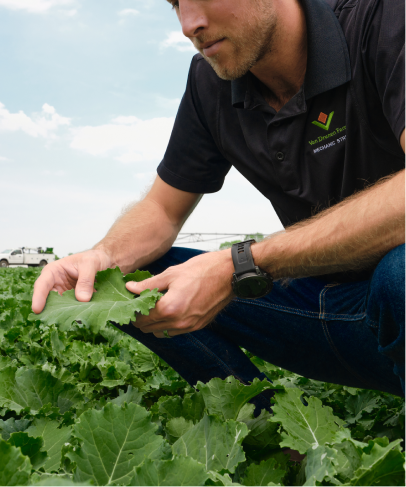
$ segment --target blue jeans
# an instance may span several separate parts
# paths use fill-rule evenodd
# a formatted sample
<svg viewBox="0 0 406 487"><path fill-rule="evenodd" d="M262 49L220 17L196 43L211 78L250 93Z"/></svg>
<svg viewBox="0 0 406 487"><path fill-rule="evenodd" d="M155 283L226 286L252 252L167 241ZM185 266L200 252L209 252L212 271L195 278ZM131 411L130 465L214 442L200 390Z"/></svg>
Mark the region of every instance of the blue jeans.
<svg viewBox="0 0 406 487"><path fill-rule="evenodd" d="M199 381L207 382L214 377L224 378L233 375L245 384L257 377L265 378L242 351L241 347L268 362L309 378L354 387L379 390L402 396L404 391L405 305L405 251L403 245L392 250L380 261L370 280L338 284L318 278L305 278L293 280L286 286L276 282L271 293L257 300L235 298L205 329L167 339L158 339L152 333L144 334L132 325L122 326L124 331L148 347L175 369L180 375L193 386ZM151 273L157 274L198 254L202 251L182 248L172 248L168 253L147 268ZM269 407L269 399L264 393L256 398L257 407Z"/></svg>

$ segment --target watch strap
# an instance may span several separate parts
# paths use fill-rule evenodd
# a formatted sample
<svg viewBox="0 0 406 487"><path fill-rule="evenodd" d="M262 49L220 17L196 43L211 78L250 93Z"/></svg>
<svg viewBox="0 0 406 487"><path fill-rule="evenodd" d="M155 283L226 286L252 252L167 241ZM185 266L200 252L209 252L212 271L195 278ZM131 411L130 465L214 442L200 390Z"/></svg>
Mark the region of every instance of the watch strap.
<svg viewBox="0 0 406 487"><path fill-rule="evenodd" d="M231 252L233 262L236 276L249 272L256 272L256 267L254 263L251 251L251 244L257 242L253 239L237 243L232 245Z"/></svg>

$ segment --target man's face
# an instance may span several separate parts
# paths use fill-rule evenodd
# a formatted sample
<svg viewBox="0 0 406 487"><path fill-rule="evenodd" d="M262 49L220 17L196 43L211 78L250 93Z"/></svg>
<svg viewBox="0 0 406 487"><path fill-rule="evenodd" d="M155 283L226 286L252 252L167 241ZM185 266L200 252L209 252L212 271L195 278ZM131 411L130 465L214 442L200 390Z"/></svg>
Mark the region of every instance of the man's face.
<svg viewBox="0 0 406 487"><path fill-rule="evenodd" d="M245 74L272 49L272 42L275 36L277 26L275 9L273 7L274 2L269 0L168 0L175 8L185 36L191 39L194 45L213 68L219 77L226 80L232 80L240 77Z"/></svg>

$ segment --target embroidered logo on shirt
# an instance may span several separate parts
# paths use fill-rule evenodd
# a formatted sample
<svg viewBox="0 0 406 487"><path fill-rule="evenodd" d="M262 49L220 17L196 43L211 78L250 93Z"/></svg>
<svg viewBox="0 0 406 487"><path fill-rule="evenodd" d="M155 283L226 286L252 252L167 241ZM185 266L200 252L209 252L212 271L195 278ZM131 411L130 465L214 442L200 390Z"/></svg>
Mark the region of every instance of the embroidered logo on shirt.
<svg viewBox="0 0 406 487"><path fill-rule="evenodd" d="M318 118L318 121L312 121L312 124L316 125L316 126L325 130L328 131L334 114L334 110L327 116L325 113L321 112Z"/></svg>

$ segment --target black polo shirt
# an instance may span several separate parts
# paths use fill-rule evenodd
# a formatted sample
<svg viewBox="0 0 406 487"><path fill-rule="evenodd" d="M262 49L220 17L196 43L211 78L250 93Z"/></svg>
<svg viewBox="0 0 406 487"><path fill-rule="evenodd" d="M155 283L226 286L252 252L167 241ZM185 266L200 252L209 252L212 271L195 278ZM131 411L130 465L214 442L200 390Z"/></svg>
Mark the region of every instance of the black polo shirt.
<svg viewBox="0 0 406 487"><path fill-rule="evenodd" d="M165 156L158 168L158 175L170 185L184 191L196 193L211 193L220 190L227 173L232 165L253 184L272 204L284 226L300 221L337 202L381 178L404 168L404 154L398 141L405 126L404 99L404 0L303 0L308 36L308 61L305 81L299 92L277 113L264 100L256 78L250 73L233 82L221 80L199 53L192 60L186 91L182 99Z"/></svg>

